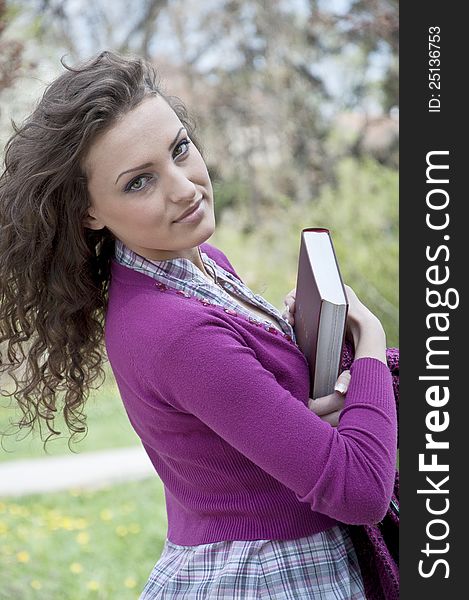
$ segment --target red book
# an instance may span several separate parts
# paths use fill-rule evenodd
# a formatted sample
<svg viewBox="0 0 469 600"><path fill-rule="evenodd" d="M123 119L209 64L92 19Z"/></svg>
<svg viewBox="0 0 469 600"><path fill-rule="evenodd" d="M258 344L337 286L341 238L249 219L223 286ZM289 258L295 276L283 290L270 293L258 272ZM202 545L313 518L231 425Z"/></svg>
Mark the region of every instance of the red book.
<svg viewBox="0 0 469 600"><path fill-rule="evenodd" d="M332 393L339 373L346 326L348 302L329 230L324 228L307 228L302 231L298 265L296 292L295 323L294 327L298 345L304 354L309 364L311 385L309 397L318 398Z"/></svg>

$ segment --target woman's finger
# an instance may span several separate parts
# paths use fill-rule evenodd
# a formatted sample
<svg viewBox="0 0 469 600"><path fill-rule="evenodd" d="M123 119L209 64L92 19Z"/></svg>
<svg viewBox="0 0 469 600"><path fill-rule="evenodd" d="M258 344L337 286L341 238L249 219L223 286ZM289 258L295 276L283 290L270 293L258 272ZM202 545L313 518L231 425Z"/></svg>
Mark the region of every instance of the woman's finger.
<svg viewBox="0 0 469 600"><path fill-rule="evenodd" d="M290 312L294 312L294 308L296 297L296 288L294 288L287 294L284 300L284 303L287 308Z"/></svg>
<svg viewBox="0 0 469 600"><path fill-rule="evenodd" d="M294 324L294 317L288 308L287 307L283 313L282 312L282 317L289 322L289 324L293 326Z"/></svg>
<svg viewBox="0 0 469 600"><path fill-rule="evenodd" d="M344 370L339 376L334 387L334 390L344 395L345 395L348 389L351 377L350 372L349 370Z"/></svg>
<svg viewBox="0 0 469 600"><path fill-rule="evenodd" d="M308 405L309 408L316 414L321 417L328 414L338 410L342 409L344 404L344 396L338 392L334 392L333 394L315 399L310 399Z"/></svg>
<svg viewBox="0 0 469 600"><path fill-rule="evenodd" d="M348 389L351 378L350 371L345 369L339 376L335 385L335 391L330 395L310 400L308 404L309 408L319 416L323 416L343 408L344 404L344 397Z"/></svg>
<svg viewBox="0 0 469 600"><path fill-rule="evenodd" d="M296 287L287 294L284 300L285 309L281 316L288 321L291 326L294 326L294 322L295 322L294 318L296 295Z"/></svg>
<svg viewBox="0 0 469 600"><path fill-rule="evenodd" d="M330 413L321 417L322 420L329 423L332 427L337 427L339 422L339 418L342 411L341 410L337 410L332 413Z"/></svg>

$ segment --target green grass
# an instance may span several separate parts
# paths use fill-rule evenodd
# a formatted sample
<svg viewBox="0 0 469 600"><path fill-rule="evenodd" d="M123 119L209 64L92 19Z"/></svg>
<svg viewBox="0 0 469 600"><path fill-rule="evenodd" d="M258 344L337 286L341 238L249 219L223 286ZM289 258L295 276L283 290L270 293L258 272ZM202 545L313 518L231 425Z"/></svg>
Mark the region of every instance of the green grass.
<svg viewBox="0 0 469 600"><path fill-rule="evenodd" d="M93 491L74 491L12 499L0 499L0 600L43 600L135 600L141 592L155 563L160 557L167 531L163 486L156 476L145 480Z"/></svg>
<svg viewBox="0 0 469 600"><path fill-rule="evenodd" d="M74 452L82 452L124 447L140 444L140 440L132 428L129 421L120 397L119 392L108 363L105 383L99 389L91 392L85 411L87 415L88 433L84 438L82 433L76 438L77 442L71 445ZM70 434L62 418L58 418L56 427L62 434L47 441L47 453L44 452L43 445L38 430L30 433L27 429L19 431L11 425L11 421L18 420L21 415L19 409L15 409L12 402L4 398L0 398L0 432L13 433L13 435L3 435L0 450L0 461L24 458L70 454L68 443ZM48 430L43 428L43 438Z"/></svg>

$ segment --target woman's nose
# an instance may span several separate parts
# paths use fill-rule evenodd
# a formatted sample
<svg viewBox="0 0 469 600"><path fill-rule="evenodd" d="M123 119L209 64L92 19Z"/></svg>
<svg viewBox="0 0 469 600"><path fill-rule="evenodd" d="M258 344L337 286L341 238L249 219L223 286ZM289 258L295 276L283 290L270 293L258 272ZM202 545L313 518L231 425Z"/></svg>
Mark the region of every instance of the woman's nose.
<svg viewBox="0 0 469 600"><path fill-rule="evenodd" d="M170 201L177 203L191 201L197 196L197 190L195 185L187 176L183 169L177 168L171 172L168 182L167 196Z"/></svg>

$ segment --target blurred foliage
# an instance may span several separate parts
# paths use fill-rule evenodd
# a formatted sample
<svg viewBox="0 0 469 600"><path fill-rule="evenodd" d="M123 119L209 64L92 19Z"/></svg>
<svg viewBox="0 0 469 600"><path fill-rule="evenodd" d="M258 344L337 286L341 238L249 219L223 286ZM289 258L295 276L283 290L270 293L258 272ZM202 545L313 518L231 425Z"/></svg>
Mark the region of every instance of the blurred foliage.
<svg viewBox="0 0 469 600"><path fill-rule="evenodd" d="M389 111L398 106L397 67L398 31L398 0L350 0L340 12L324 0L308 0L292 3L281 0L213 0L203 3L192 0L134 0L130 16L126 0L115 0L111 12L104 0L15 0L9 4L22 10L16 29L25 46L43 60L49 59L49 48L55 47L55 71L60 54L67 53L67 63L83 58L104 48L140 54L152 60L162 75L168 93L180 96L197 117L207 151L207 163L225 182L247 177L250 181L247 198L253 218L260 203L279 192L296 201L305 202L331 179L335 160L351 154L357 157L372 155L383 163L397 167L398 124ZM331 147L327 142L330 132L336 125L349 133L340 146ZM340 120L345 115L354 115L354 119Z"/></svg>
<svg viewBox="0 0 469 600"><path fill-rule="evenodd" d="M7 7L6 0L0 0L0 92L5 89L11 86L15 80L22 63L22 59L24 44L14 39L7 39L5 35L6 30L11 20L17 16L17 10L12 6Z"/></svg>
<svg viewBox="0 0 469 600"><path fill-rule="evenodd" d="M346 157L337 164L335 174L336 184L324 186L318 197L303 205L295 204L283 197L259 210L259 219L253 224L248 210L239 207L224 212L214 235L209 241L222 249L246 284L265 297L272 303L281 309L284 295L296 285L296 274L301 230L306 227L325 227L330 229L344 281L353 288L359 297L381 320L387 334L388 346L398 346L398 229L397 172L371 159L361 160Z"/></svg>

